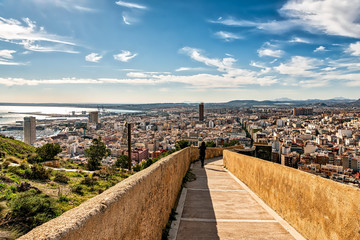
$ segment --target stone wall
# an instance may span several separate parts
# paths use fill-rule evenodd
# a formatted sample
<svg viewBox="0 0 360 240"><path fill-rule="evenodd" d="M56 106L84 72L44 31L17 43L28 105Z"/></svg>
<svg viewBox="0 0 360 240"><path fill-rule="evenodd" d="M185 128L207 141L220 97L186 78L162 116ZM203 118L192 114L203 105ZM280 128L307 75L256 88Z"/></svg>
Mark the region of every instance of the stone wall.
<svg viewBox="0 0 360 240"><path fill-rule="evenodd" d="M216 157L224 155L223 154L223 150L228 149L228 150L233 149L240 149L244 148L240 145L238 146L233 146L224 148L218 147L208 147L206 150L205 159L208 159ZM198 147L190 147L191 151L190 150L191 161L193 162L199 159L199 151Z"/></svg>
<svg viewBox="0 0 360 240"><path fill-rule="evenodd" d="M190 162L190 148L188 148L170 155L164 158L145 169L123 181L99 195L89 200L77 207L66 212L59 217L52 220L34 229L20 238L21 240L30 239L36 240L43 239L62 239L67 240L92 239L96 240L105 239L161 239L162 230L166 225L171 210L174 206L181 187L183 178L189 168Z"/></svg>
<svg viewBox="0 0 360 240"><path fill-rule="evenodd" d="M228 151L224 151L224 164L229 171L242 181L265 202L295 228L305 237L309 239L316 239L320 240L327 239L360 239L360 190L354 187L349 186L316 176L302 171L252 157Z"/></svg>
<svg viewBox="0 0 360 240"><path fill-rule="evenodd" d="M27 239L38 240L46 239L51 240L59 239L66 240L75 240L84 239L88 240L115 239L152 239L156 240L161 239L162 231L168 221L169 215L176 202L182 184L183 178L188 170L191 162L197 160L198 156L198 149L190 147L174 153L153 164L149 167L137 173L114 186L103 193L89 200L77 207L66 212L59 217L52 220L34 229L19 239L23 240ZM208 148L206 154L208 158L222 155L222 148Z"/></svg>

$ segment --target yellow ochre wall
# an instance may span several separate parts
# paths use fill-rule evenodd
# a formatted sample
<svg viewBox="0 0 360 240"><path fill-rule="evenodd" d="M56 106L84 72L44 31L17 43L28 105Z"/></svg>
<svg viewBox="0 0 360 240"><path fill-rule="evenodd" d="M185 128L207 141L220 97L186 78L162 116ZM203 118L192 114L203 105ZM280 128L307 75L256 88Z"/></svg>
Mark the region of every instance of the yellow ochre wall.
<svg viewBox="0 0 360 240"><path fill-rule="evenodd" d="M332 239L341 239L345 240L360 239L360 189L330 180L319 177L309 173L256 158L224 150L223 157L225 167L233 174L243 182L256 194L290 224L305 237L309 239L319 240Z"/></svg>

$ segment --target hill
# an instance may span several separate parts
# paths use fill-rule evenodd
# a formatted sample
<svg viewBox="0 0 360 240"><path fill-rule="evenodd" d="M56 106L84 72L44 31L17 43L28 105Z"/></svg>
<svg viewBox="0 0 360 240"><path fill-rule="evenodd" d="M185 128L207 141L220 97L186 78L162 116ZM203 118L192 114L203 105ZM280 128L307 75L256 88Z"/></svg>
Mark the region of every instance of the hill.
<svg viewBox="0 0 360 240"><path fill-rule="evenodd" d="M14 157L19 159L23 159L27 157L30 153L30 155L35 153L35 147L32 146L20 141L16 140L13 139L0 134L0 153L5 153L6 157Z"/></svg>

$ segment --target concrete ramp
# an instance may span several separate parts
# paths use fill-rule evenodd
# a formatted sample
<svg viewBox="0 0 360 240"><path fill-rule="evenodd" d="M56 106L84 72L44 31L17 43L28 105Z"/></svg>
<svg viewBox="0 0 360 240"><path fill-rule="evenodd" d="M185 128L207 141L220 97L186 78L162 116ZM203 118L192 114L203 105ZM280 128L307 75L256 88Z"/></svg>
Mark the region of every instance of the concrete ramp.
<svg viewBox="0 0 360 240"><path fill-rule="evenodd" d="M236 178L223 167L222 157L206 160L204 169L200 167L200 162L197 162L192 165L192 171L196 176L196 180L186 184L182 191L177 210L177 220L173 222L170 232L169 239L174 240L205 239L207 240L226 239L275 239L277 240L282 239L286 240L293 239L304 239L301 235L264 203L244 184Z"/></svg>

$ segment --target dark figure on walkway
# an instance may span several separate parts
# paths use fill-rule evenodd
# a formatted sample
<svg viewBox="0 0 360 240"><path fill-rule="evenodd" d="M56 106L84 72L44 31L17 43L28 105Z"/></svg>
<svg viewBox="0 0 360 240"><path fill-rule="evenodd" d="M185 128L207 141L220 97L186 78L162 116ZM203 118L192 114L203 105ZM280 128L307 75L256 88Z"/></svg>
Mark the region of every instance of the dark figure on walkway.
<svg viewBox="0 0 360 240"><path fill-rule="evenodd" d="M205 143L206 142L202 142L200 146L198 147L199 149L199 158L201 162L201 167L204 167L205 153L206 148Z"/></svg>

